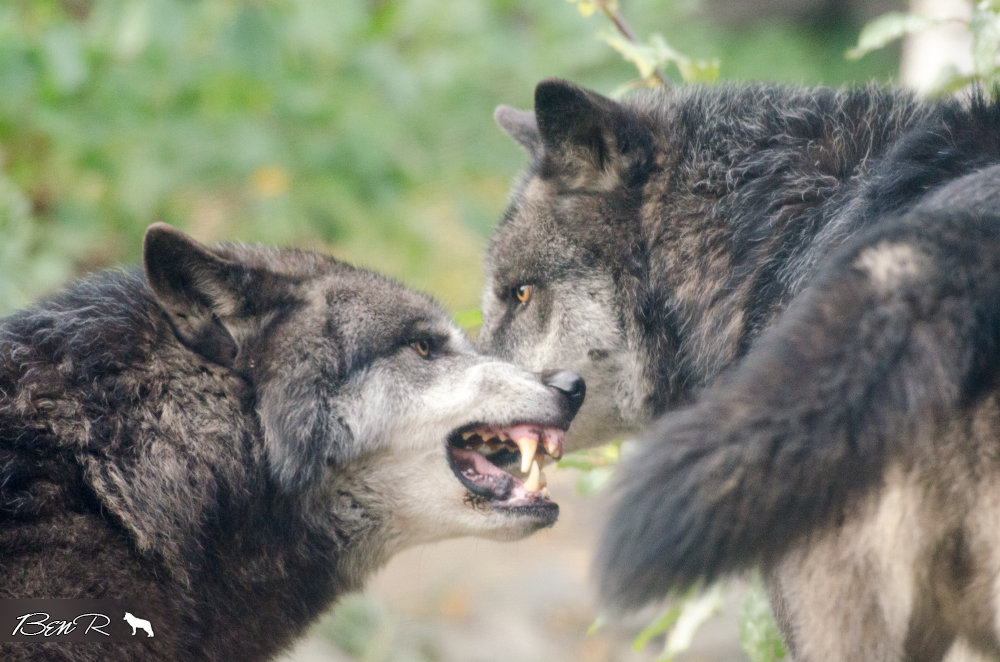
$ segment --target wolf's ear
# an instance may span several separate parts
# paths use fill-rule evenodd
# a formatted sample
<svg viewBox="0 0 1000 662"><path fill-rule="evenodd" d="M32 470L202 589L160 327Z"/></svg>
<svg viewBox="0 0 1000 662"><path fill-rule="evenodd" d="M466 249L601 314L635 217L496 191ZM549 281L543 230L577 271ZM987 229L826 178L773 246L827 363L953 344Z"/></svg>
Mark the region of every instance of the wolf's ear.
<svg viewBox="0 0 1000 662"><path fill-rule="evenodd" d="M533 156L537 155L541 151L542 143L534 112L515 109L504 104L496 108L494 112L494 119L499 126L523 148Z"/></svg>
<svg viewBox="0 0 1000 662"><path fill-rule="evenodd" d="M538 84L535 91L535 115L540 136L549 164L559 169L566 169L575 175L596 175L623 171L638 159L651 151L651 137L648 130L622 106L608 98L560 79L547 79Z"/></svg>
<svg viewBox="0 0 1000 662"><path fill-rule="evenodd" d="M238 350L237 341L221 319L233 316L243 305L243 292L248 291L250 275L246 268L223 258L185 234L166 224L156 223L147 228L143 248L143 261L148 282L157 300L168 316L178 337L187 347L214 362L230 366Z"/></svg>

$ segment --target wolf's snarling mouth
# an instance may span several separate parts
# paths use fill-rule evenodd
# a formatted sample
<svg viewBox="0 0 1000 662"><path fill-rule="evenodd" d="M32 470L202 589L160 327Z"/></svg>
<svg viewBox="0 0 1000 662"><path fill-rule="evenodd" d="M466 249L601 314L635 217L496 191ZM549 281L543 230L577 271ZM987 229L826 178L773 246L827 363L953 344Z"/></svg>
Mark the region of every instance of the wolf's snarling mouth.
<svg viewBox="0 0 1000 662"><path fill-rule="evenodd" d="M543 425L523 423L509 426L473 425L461 428L451 435L448 440L449 458L452 469L462 484L475 496L486 499L495 509L510 510L525 507L558 507L550 500L543 471L546 455L558 460L563 455L564 430ZM523 481L499 467L514 465L519 459L520 471L526 475Z"/></svg>

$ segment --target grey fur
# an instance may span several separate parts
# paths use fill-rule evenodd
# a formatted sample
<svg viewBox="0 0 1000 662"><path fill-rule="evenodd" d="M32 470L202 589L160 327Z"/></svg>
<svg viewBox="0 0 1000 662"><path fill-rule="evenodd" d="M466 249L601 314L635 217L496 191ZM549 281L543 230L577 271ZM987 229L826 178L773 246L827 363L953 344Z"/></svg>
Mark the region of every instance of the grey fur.
<svg viewBox="0 0 1000 662"><path fill-rule="evenodd" d="M147 232L144 253L145 276L140 270L101 273L0 322L0 598L48 597L141 600L157 636L110 644L0 644L3 660L264 660L288 645L341 593L355 589L398 549L463 534L515 540L555 521L556 506L536 500L513 508L470 493L450 468L446 440L463 425L526 422L565 428L578 404L536 375L477 353L437 304L386 279L315 253L244 245L203 246L168 226L155 225ZM426 339L431 354L423 358L410 344Z"/></svg>
<svg viewBox="0 0 1000 662"><path fill-rule="evenodd" d="M490 244L481 343L534 371L557 363L585 376L589 394L570 442L582 445L644 429L642 450L621 468L613 511L596 561L603 596L616 607L633 607L677 589L755 565L763 566L784 632L797 660L938 660L957 646L993 657L1000 655L1000 527L1000 454L994 452L1000 426L996 381L1000 332L1000 107L978 95L966 100L918 101L906 94L872 86L842 91L759 85L730 85L638 94L618 103L554 79L539 84L534 101L539 136L526 138L527 119L519 117L518 143L539 145ZM534 287L532 300L523 305L511 294L524 283Z"/></svg>

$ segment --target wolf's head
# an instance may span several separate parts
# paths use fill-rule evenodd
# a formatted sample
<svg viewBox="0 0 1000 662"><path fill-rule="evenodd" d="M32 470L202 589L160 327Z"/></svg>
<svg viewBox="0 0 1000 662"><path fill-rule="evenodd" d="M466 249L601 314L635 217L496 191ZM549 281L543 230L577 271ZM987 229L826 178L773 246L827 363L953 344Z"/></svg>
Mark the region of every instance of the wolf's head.
<svg viewBox="0 0 1000 662"><path fill-rule="evenodd" d="M314 495L313 503L330 498L329 510L361 507L363 517L378 519L384 535L401 545L468 534L502 538L516 538L554 522L559 508L548 498L540 471L546 455L560 456L563 436L584 395L580 378L565 372L540 376L478 353L437 304L383 277L311 252L238 245L204 246L169 226L158 224L147 230L143 260L151 290L180 342L198 359L240 375L246 381L261 448L261 461L273 486L282 493ZM504 470L522 457L527 476L522 480ZM330 520L347 516L339 511Z"/></svg>
<svg viewBox="0 0 1000 662"><path fill-rule="evenodd" d="M500 106L494 118L531 156L531 164L515 188L512 200L492 239L487 259L481 344L498 355L535 372L562 365L584 375L590 392L569 442L578 446L609 440L612 434L633 431L649 417L655 397L651 374L656 371L647 341L649 325L662 326L662 306L651 299L649 254L640 224L643 187L653 172L662 168L653 134L636 112L611 100L563 81L544 81L536 88L534 113Z"/></svg>

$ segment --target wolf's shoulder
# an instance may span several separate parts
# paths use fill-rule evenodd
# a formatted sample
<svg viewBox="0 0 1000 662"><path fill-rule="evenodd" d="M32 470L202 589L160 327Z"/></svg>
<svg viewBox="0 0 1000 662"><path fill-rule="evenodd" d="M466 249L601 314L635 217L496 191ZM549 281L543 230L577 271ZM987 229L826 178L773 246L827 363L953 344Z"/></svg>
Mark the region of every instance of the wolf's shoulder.
<svg viewBox="0 0 1000 662"><path fill-rule="evenodd" d="M84 278L31 306L0 319L0 357L6 372L31 360L49 360L53 361L99 355L103 358L112 358L129 354L135 347L142 333L149 333L155 326L155 306L141 270L107 270ZM102 362L94 360L85 363L95 369ZM88 374L78 374L79 378L88 378Z"/></svg>
<svg viewBox="0 0 1000 662"><path fill-rule="evenodd" d="M0 433L10 437L11 430L42 427L78 406L101 406L84 393L98 389L104 391L109 398L115 395L106 385L125 371L146 365L164 333L164 323L160 320L140 270L105 271L77 281L59 292L0 320ZM109 400L103 406L112 407Z"/></svg>

